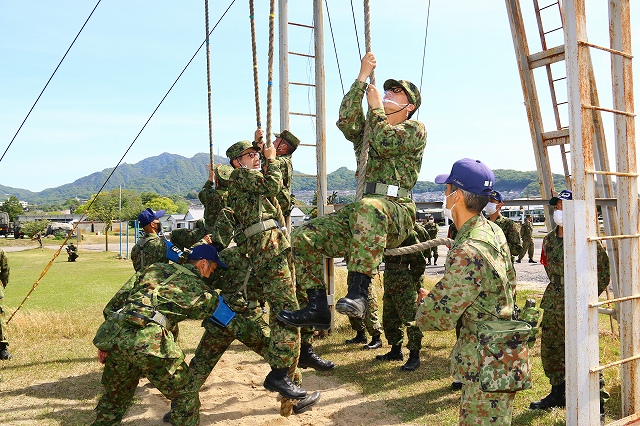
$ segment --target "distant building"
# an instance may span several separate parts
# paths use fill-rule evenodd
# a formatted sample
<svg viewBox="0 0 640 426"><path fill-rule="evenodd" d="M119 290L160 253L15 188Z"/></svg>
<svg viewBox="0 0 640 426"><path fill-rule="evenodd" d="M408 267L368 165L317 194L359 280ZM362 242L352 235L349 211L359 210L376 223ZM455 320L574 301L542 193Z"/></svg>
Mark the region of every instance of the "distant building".
<svg viewBox="0 0 640 426"><path fill-rule="evenodd" d="M196 222L204 217L204 208L191 208L185 215L179 214L174 214L163 217L161 220L164 229L170 232L176 229L194 229Z"/></svg>

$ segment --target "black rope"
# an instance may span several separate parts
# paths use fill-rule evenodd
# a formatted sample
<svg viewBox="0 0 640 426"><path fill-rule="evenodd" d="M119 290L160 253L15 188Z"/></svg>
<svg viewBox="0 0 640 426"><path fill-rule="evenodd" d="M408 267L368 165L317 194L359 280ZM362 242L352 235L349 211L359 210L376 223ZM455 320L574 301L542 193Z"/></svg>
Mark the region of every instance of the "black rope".
<svg viewBox="0 0 640 426"><path fill-rule="evenodd" d="M362 58L362 55L360 49L356 20L354 8L353 4L353 0L351 0L352 18L353 16L354 29L356 37L357 44L358 50L359 58Z"/></svg>
<svg viewBox="0 0 640 426"><path fill-rule="evenodd" d="M340 68L337 50L335 40L334 34L333 32L331 19L327 2L327 0L324 0L328 18L332 41L334 49L339 75L340 80L343 93L343 98L345 95L344 86Z"/></svg>
<svg viewBox="0 0 640 426"><path fill-rule="evenodd" d="M0 158L0 162L1 162L14 141L32 112L39 100L51 81L64 60L76 41L95 11L99 4L100 4L101 0L99 0L96 4L90 14L73 40L71 44L56 67L52 74L45 85L30 109L27 114L23 121L14 135L7 147Z"/></svg>
<svg viewBox="0 0 640 426"><path fill-rule="evenodd" d="M427 37L429 24L430 10L431 0L428 3L427 16L424 42L423 51L422 66L419 91L422 92L422 87L424 71L426 52ZM416 119L419 119L420 109L416 115Z"/></svg>

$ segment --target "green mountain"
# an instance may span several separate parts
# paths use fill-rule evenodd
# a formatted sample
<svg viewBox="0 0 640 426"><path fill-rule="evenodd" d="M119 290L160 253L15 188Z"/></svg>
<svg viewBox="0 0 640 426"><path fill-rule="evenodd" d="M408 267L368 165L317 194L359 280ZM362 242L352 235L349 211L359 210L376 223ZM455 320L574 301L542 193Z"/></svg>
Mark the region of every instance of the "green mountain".
<svg viewBox="0 0 640 426"><path fill-rule="evenodd" d="M155 192L161 195L186 195L200 190L206 178L206 165L209 161L209 154L201 153L189 158L174 154L164 153L157 156L147 158L135 164L124 163L115 170L108 168L79 179L71 183L37 192L0 185L0 193L18 196L21 201L26 201L32 204L57 203L76 197L86 199L97 192L112 172L114 172L105 186L106 191L120 187L141 192ZM537 172L533 171L525 172L507 169L495 169L496 189L503 192L516 191L531 196L539 195ZM354 191L356 186L355 172L343 167L327 175L328 187L329 191ZM307 191L314 191L316 187L315 177L294 176L292 182L292 192ZM438 192L443 190L443 186L427 181L419 181L414 188L414 193ZM564 188L564 178L560 175L554 175L555 188ZM215 156L215 163L228 163L225 157Z"/></svg>

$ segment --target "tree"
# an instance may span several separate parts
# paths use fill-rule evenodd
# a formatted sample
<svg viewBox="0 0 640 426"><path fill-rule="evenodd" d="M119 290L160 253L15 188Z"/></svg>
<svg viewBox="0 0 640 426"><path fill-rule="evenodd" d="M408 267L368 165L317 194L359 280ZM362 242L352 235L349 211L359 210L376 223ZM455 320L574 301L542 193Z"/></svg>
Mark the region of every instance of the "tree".
<svg viewBox="0 0 640 426"><path fill-rule="evenodd" d="M36 220L34 221L28 221L21 223L21 231L30 238L34 236L35 234L39 233L44 236L45 231L48 227L52 221L46 220Z"/></svg>
<svg viewBox="0 0 640 426"><path fill-rule="evenodd" d="M151 208L156 211L160 210L164 210L168 214L172 214L177 212L178 207L170 198L166 197L156 196L158 197L153 198L146 203L146 207Z"/></svg>
<svg viewBox="0 0 640 426"><path fill-rule="evenodd" d="M16 196L10 196L8 200L3 203L0 207L0 211L3 211L9 213L9 220L12 222L16 220L18 216L24 212L21 204Z"/></svg>

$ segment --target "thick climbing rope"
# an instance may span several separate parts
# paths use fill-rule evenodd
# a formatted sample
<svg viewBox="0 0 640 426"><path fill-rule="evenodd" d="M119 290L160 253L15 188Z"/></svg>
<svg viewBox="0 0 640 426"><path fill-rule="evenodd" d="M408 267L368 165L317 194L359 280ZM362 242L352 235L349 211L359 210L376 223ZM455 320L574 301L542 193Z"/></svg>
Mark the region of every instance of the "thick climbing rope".
<svg viewBox="0 0 640 426"><path fill-rule="evenodd" d="M209 28L209 17L208 0L205 0L205 31L206 53L207 86L208 123L209 135L210 167L213 169L214 163L214 154L212 132L212 112L211 101L212 95L211 91L210 64L210 51Z"/></svg>
<svg viewBox="0 0 640 426"><path fill-rule="evenodd" d="M108 182L120 165L129 151L133 146L174 87L205 44L206 40L201 43L201 44L180 73L142 127L138 133L100 188L97 192L94 198L87 207L85 212L78 221L72 230L55 253L52 258L42 271L40 277L35 281L30 290L18 307L12 314L7 321L8 324L12 318L21 308L29 297L39 284L41 279L44 277L55 260L70 237L74 232L79 224L90 210L93 203L101 193ZM210 36L227 13L236 0L232 0L229 5L218 20L207 36Z"/></svg>
<svg viewBox="0 0 640 426"><path fill-rule="evenodd" d="M363 137L357 163L357 175L356 200L360 200L363 196L365 183L365 178L369 149L369 144L367 136ZM367 53L371 51L370 22L370 13L369 0L364 0L364 10L365 32L365 49ZM375 85L375 75L373 70L369 78L371 84Z"/></svg>
<svg viewBox="0 0 640 426"><path fill-rule="evenodd" d="M268 76L267 99L267 125L266 132L267 138L266 142L267 146L271 146L272 142L271 140L272 124L272 109L273 75L274 50L275 38L275 0L271 0L270 3L269 26L269 37L268 60Z"/></svg>
<svg viewBox="0 0 640 426"><path fill-rule="evenodd" d="M28 112L23 121L20 125L18 129L12 138L10 142L0 158L0 162L1 162L10 148L38 102L41 97L58 70L62 63L65 59L71 49L90 19L98 6L102 0L98 0L98 1L91 12L65 53L35 101Z"/></svg>
<svg viewBox="0 0 640 426"><path fill-rule="evenodd" d="M454 244L454 240L447 238L436 238L424 242L409 246L390 249L385 250L384 254L387 256L395 256L407 254L425 250L429 248L434 247L438 245L446 245L450 247Z"/></svg>
<svg viewBox="0 0 640 426"><path fill-rule="evenodd" d="M261 122L259 89L258 74L257 45L256 42L255 25L254 0L249 0L250 12L250 21L251 33L252 47L253 65L254 87L255 106L256 112L256 124L257 128L261 128L262 126Z"/></svg>

